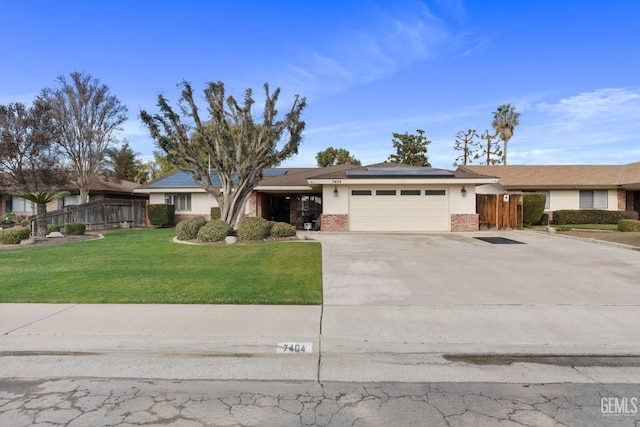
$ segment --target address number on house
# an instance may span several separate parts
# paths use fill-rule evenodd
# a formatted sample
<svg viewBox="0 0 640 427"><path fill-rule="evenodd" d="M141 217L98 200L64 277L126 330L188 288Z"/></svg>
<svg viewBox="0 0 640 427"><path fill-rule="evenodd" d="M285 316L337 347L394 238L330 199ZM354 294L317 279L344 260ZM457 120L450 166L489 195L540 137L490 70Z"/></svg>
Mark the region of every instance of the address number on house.
<svg viewBox="0 0 640 427"><path fill-rule="evenodd" d="M277 353L288 354L312 353L312 343L308 342L302 343L286 342L288 343L277 343Z"/></svg>

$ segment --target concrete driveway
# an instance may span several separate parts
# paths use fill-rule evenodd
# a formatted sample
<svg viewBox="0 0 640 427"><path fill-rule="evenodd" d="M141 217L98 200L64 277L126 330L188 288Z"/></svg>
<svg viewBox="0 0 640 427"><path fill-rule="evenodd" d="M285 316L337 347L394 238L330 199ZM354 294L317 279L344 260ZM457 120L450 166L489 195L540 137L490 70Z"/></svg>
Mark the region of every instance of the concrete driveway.
<svg viewBox="0 0 640 427"><path fill-rule="evenodd" d="M391 373L390 377L414 377L420 364L402 363L406 371L389 370L399 354L411 355L432 353L499 354L640 354L640 258L640 252L527 231L404 235L400 234L321 234L323 261L324 308L322 324L323 348L323 371L326 378L346 372L344 358L338 360L338 354L369 355L354 359L350 368L357 379L359 369L374 370ZM489 244L473 237L501 236L523 244Z"/></svg>
<svg viewBox="0 0 640 427"><path fill-rule="evenodd" d="M496 232L407 235L397 234L326 234L319 237L323 245L324 287L324 303L330 305L404 305L408 306L461 305L631 305L640 304L640 252L526 231ZM502 236L525 244L490 244L473 237Z"/></svg>

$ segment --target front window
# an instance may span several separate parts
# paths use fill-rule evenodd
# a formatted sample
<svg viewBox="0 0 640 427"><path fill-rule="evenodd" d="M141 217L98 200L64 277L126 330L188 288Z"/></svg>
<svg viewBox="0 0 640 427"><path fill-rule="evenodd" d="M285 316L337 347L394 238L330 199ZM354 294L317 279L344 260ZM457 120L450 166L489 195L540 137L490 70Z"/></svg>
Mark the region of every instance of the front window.
<svg viewBox="0 0 640 427"><path fill-rule="evenodd" d="M300 223L310 223L318 220L322 212L322 200L320 196L308 196L298 196L296 199L296 209L297 215L300 220Z"/></svg>
<svg viewBox="0 0 640 427"><path fill-rule="evenodd" d="M608 209L608 190L580 190L580 198L579 205L580 209Z"/></svg>
<svg viewBox="0 0 640 427"><path fill-rule="evenodd" d="M165 204L171 205L175 206L176 211L191 211L191 194L165 194Z"/></svg>
<svg viewBox="0 0 640 427"><path fill-rule="evenodd" d="M10 207L7 202L6 211L9 212L33 212L33 206L32 202L25 199L21 197L14 196L11 200Z"/></svg>

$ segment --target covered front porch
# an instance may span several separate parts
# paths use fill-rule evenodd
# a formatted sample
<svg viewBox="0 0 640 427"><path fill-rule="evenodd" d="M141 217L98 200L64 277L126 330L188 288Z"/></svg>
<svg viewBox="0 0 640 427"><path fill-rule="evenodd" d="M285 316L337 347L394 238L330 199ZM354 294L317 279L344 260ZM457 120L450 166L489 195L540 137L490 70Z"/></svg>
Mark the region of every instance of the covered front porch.
<svg viewBox="0 0 640 427"><path fill-rule="evenodd" d="M306 224L311 224L311 228L315 230L320 229L320 219L322 212L322 196L321 192L305 192L303 193L254 191L251 196L248 203L248 215L264 218L271 221L284 222L294 225L298 229L304 229Z"/></svg>

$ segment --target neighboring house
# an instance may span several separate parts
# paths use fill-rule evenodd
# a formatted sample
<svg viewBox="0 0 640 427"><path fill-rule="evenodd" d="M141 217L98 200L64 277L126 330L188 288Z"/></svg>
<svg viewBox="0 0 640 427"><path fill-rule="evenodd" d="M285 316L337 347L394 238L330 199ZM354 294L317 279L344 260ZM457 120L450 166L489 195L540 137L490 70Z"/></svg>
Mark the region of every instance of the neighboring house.
<svg viewBox="0 0 640 427"><path fill-rule="evenodd" d="M626 211L640 211L640 162L623 165L495 165L491 166L473 165L464 166L459 170L497 177L499 183L477 187L478 194L486 193L539 192L547 195L545 211L550 212L558 210L596 209Z"/></svg>
<svg viewBox="0 0 640 427"><path fill-rule="evenodd" d="M91 190L89 194L89 202L104 199L147 199L148 195L134 193L134 188L139 187L138 183L127 181L114 181L109 178L103 177L95 185ZM22 216L28 217L36 214L36 207L29 201L14 195L16 189L4 188L0 188L0 217L10 212L18 217ZM76 188L67 188L60 191L68 191L69 195L56 200L47 205L47 211L51 212L67 206L76 205L80 204L79 195L79 190Z"/></svg>
<svg viewBox="0 0 640 427"><path fill-rule="evenodd" d="M286 222L301 228L308 223L312 228L333 231L478 231L478 217L475 206L475 186L494 183L498 180L469 171L453 171L423 167L415 167L390 163L382 163L368 166L339 165L322 168L276 168L265 171L264 177L251 195L245 210L246 216L259 216L270 220ZM135 192L149 194L149 204L174 204L176 208L176 222L197 215L209 216L211 207L217 206L216 200L197 185L188 173L177 172L173 174L137 188Z"/></svg>

